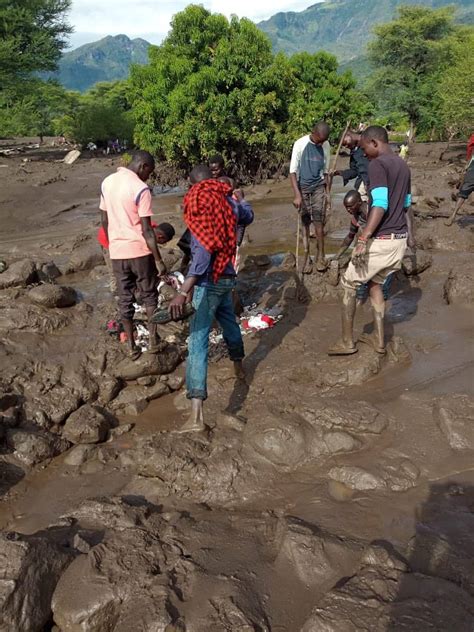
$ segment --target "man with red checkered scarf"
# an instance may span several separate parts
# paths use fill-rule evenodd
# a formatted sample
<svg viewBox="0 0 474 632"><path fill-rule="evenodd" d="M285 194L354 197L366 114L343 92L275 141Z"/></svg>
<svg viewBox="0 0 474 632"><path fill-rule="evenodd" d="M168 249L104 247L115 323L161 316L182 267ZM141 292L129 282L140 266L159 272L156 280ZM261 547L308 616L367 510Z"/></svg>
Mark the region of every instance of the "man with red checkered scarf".
<svg viewBox="0 0 474 632"><path fill-rule="evenodd" d="M190 175L191 186L184 200L184 219L191 233L191 262L187 277L178 295L170 304L170 311L173 318L181 317L185 303L192 301L196 311L191 319L186 374L187 398L191 400L191 414L189 420L179 431L184 432L205 430L202 404L207 397L207 379L209 335L213 321L217 320L223 331L223 336L238 379L245 379L242 364L244 356L243 340L233 307L232 292L236 284L236 273L233 265L237 242L237 225L249 225L253 220L253 213L250 207L231 200L232 187L228 184L214 179L208 165L199 165L193 169Z"/></svg>

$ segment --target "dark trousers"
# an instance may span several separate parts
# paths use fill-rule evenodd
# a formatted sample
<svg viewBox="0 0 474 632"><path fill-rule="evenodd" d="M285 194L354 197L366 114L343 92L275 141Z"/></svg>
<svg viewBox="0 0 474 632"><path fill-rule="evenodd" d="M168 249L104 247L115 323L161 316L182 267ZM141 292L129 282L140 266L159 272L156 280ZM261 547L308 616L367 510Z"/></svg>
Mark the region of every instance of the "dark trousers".
<svg viewBox="0 0 474 632"><path fill-rule="evenodd" d="M117 283L119 302L119 308L122 319L132 320L134 315L134 309L133 305L136 300L135 296L138 290L141 303L146 307L156 307L158 298L157 283L158 285L158 277L154 258L152 254L132 259L112 259L112 267Z"/></svg>

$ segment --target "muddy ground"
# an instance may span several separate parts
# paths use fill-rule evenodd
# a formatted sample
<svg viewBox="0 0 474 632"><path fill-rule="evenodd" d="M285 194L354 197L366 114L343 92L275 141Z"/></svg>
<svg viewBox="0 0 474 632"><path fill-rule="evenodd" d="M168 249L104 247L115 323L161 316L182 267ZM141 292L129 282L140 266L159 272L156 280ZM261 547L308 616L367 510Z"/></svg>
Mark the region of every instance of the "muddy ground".
<svg viewBox="0 0 474 632"><path fill-rule="evenodd" d="M118 340L107 333L104 325L117 314L106 270L94 238L98 223L97 198L101 180L117 166L119 159L82 157L70 167L60 163L61 150L29 150L0 160L1 257L10 267L0 275L0 528L0 632L60 632L234 632L470 631L474 629L474 478L473 308L474 292L472 200L454 227L444 227L463 162L463 147L453 147L440 162L441 144L416 145L411 156L419 248L408 256L393 285L388 310L388 354L382 359L362 344L358 354L347 359L328 358L325 350L339 336L339 290L324 273L305 277L306 302L299 301L294 256L296 224L288 181L269 181L246 190L257 214L244 250L245 264L239 282L244 304L281 308L284 317L273 329L245 336L247 384L234 381L227 359L216 354L210 368L207 435L175 435L187 412L182 383L186 330L176 326L161 329L165 347L156 361L145 355L136 363L129 362ZM332 214L328 223L328 252L334 251L348 222L341 203L344 190L336 180ZM182 228L178 195L154 197L155 218ZM364 304L357 314L357 332L370 331L371 310ZM178 259L172 243L166 255L170 263Z"/></svg>

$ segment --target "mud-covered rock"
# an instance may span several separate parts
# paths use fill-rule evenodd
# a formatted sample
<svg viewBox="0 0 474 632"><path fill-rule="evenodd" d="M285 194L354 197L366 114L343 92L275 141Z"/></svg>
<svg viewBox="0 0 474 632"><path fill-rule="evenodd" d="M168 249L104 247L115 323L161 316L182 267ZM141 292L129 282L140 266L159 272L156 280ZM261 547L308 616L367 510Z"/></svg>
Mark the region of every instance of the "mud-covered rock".
<svg viewBox="0 0 474 632"><path fill-rule="evenodd" d="M13 428L19 425L22 415L22 406L20 398L17 394L8 392L4 393L0 393L0 437L2 436L2 432L7 428Z"/></svg>
<svg viewBox="0 0 474 632"><path fill-rule="evenodd" d="M50 308L61 308L70 307L76 303L78 299L76 291L71 287L49 284L45 284L32 288L28 293L28 297L33 303Z"/></svg>
<svg viewBox="0 0 474 632"><path fill-rule="evenodd" d="M25 406L25 411L28 418L35 421L39 411L54 424L60 424L73 412L78 409L80 402L80 398L79 394L74 392L68 387L59 384L51 388L45 388L40 385L32 383L25 391L27 399Z"/></svg>
<svg viewBox="0 0 474 632"><path fill-rule="evenodd" d="M11 287L25 287L31 283L35 282L37 279L37 273L35 263L27 258L10 264L7 270L0 274L0 289L3 289Z"/></svg>
<svg viewBox="0 0 474 632"><path fill-rule="evenodd" d="M65 269L65 274L86 270L90 270L99 265L103 265L104 261L102 253L98 244L94 242L91 242L74 249Z"/></svg>
<svg viewBox="0 0 474 632"><path fill-rule="evenodd" d="M115 398L111 404L111 408L116 411L127 408L129 414L139 414L145 409L148 402L157 399L170 392L170 390L166 383L158 382L153 385L147 387L138 385L129 386L120 392L120 394Z"/></svg>
<svg viewBox="0 0 474 632"><path fill-rule="evenodd" d="M122 382L116 378L108 375L104 375L100 380L99 385L99 394L98 398L100 403L105 404L103 405L110 403L120 392L122 388Z"/></svg>
<svg viewBox="0 0 474 632"><path fill-rule="evenodd" d="M359 491L378 490L387 489L394 492L405 491L415 486L419 477L420 473L418 469L412 462L405 458L401 457L381 457L378 463L369 469L365 469L357 466L342 466L332 468L329 472L329 479L345 484L348 488Z"/></svg>
<svg viewBox="0 0 474 632"><path fill-rule="evenodd" d="M44 430L32 431L23 430L16 428L7 431L7 443L9 447L14 453L16 457L28 466L33 466L45 460L57 456L69 448L70 444L67 440L49 432Z"/></svg>
<svg viewBox="0 0 474 632"><path fill-rule="evenodd" d="M14 534L0 533L0 631L41 632L49 621L51 616L51 599L59 578L72 559L71 553L41 537Z"/></svg>
<svg viewBox="0 0 474 632"><path fill-rule="evenodd" d="M471 596L460 586L442 579L408 571L406 564L396 556L388 553L381 547L370 547L364 557L358 571L332 590L320 601L302 628L300 632L354 632L358 630L382 630L402 632L437 630L471 630L474 620L474 607Z"/></svg>
<svg viewBox="0 0 474 632"><path fill-rule="evenodd" d="M434 417L441 431L447 440L451 448L455 450L474 450L474 401L470 396L459 394L457 395L449 395L439 399L434 403L433 408Z"/></svg>
<svg viewBox="0 0 474 632"><path fill-rule="evenodd" d="M407 254L402 261L402 271L408 276L415 276L423 272L432 266L433 260L432 256L428 253L422 250L418 250L413 253Z"/></svg>
<svg viewBox="0 0 474 632"><path fill-rule="evenodd" d="M11 305L3 307L0 311L0 330L17 331L26 331L36 333L46 334L54 332L65 327L69 324L69 317L64 313L57 311L50 310L42 306L23 304L21 306Z"/></svg>
<svg viewBox="0 0 474 632"><path fill-rule="evenodd" d="M90 405L86 404L70 415L67 420L64 426L63 435L67 440L74 444L94 444L104 441L111 426L109 419L97 409Z"/></svg>
<svg viewBox="0 0 474 632"><path fill-rule="evenodd" d="M147 375L155 375L168 374L175 370L182 359L181 353L178 347L174 345L167 345L160 353L156 354L143 353L139 359L134 361L130 358L123 359L113 370L114 377L128 381L131 381Z"/></svg>
<svg viewBox="0 0 474 632"><path fill-rule="evenodd" d="M95 445L81 444L83 445L77 445L70 450L64 459L64 463L71 466L79 466L85 463L93 454L95 450Z"/></svg>
<svg viewBox="0 0 474 632"><path fill-rule="evenodd" d="M462 269L455 268L451 270L444 285L443 292L444 300L449 304L474 304L474 267L472 266L462 268Z"/></svg>
<svg viewBox="0 0 474 632"><path fill-rule="evenodd" d="M39 280L45 283L52 283L61 276L61 272L53 261L50 261L37 265L37 272Z"/></svg>

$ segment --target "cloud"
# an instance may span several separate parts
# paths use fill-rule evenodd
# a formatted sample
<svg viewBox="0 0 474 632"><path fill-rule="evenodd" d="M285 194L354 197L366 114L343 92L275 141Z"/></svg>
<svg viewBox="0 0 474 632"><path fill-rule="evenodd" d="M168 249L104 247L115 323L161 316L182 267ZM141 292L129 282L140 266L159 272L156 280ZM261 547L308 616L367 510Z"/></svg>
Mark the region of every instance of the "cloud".
<svg viewBox="0 0 474 632"><path fill-rule="evenodd" d="M172 16L186 7L190 2L176 0L171 2L166 0L141 0L137 2L129 0L73 0L69 20L76 30L71 39L71 45L75 46L109 35L125 34L131 37L142 37L153 43L159 43L167 33ZM209 10L222 13L229 17L232 13L258 21L265 19L281 11L301 11L311 4L311 0L259 0L240 0L235 6L227 0L203 0L198 4L202 4Z"/></svg>

